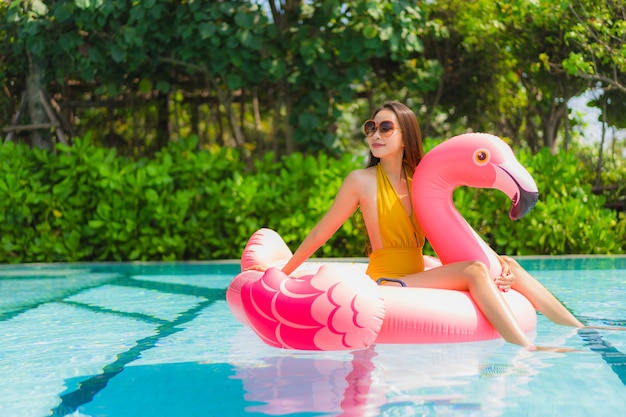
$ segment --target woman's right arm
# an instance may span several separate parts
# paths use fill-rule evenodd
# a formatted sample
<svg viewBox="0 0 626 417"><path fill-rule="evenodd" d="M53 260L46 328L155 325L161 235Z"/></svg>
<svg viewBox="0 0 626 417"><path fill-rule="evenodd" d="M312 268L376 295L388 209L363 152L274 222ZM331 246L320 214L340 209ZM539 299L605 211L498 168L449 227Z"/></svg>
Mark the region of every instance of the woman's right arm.
<svg viewBox="0 0 626 417"><path fill-rule="evenodd" d="M359 202L359 171L353 171L346 177L337 193L331 206L323 217L309 233L287 263L282 269L285 274L290 275L320 247L330 239L343 223L354 213L358 206Z"/></svg>

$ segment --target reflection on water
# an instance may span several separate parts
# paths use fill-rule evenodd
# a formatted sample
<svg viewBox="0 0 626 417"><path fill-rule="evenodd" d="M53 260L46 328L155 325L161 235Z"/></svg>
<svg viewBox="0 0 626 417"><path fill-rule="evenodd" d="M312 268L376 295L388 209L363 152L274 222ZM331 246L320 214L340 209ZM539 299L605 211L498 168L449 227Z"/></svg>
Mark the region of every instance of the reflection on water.
<svg viewBox="0 0 626 417"><path fill-rule="evenodd" d="M245 400L254 404L246 407L246 411L274 415L315 412L339 416L421 415L448 410L463 411L464 415L501 415L501 409L516 398L531 393L525 385L547 365L541 361L550 355L535 355L520 348L503 349L504 342L498 341L437 345L379 345L355 352L292 352L276 350L259 360L258 352L250 352L249 343L233 340L232 363L235 367L234 378L242 380ZM510 353L513 357L502 357L503 351Z"/></svg>

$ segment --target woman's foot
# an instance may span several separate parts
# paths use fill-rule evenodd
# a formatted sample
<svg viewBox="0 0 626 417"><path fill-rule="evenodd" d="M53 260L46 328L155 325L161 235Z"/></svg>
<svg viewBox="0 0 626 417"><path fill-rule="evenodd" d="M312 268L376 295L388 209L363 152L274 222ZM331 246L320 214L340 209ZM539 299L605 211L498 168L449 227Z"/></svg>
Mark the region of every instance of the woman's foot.
<svg viewBox="0 0 626 417"><path fill-rule="evenodd" d="M567 347L558 347L538 346L533 346L530 348L526 348L527 350L532 351L539 351L550 352L561 353L578 352L582 352L582 350L569 348Z"/></svg>

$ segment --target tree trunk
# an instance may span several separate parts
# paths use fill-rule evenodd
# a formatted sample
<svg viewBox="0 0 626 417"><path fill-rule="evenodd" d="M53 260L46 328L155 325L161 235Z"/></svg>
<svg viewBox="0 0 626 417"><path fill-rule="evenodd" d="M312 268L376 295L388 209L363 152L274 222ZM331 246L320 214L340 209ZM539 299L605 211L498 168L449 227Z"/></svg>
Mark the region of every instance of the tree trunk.
<svg viewBox="0 0 626 417"><path fill-rule="evenodd" d="M238 122L237 115L234 108L233 104L232 97L229 97L222 103L225 108L228 120L231 128L233 132L233 136L235 141L236 147L242 149L245 142L245 137L241 128Z"/></svg>
<svg viewBox="0 0 626 417"><path fill-rule="evenodd" d="M265 151L264 146L262 130L262 122L260 110L260 106L258 97L258 93L255 88L253 95L253 108L254 122L256 138L256 150L258 155L262 155Z"/></svg>
<svg viewBox="0 0 626 417"><path fill-rule="evenodd" d="M236 147L242 149L244 148L245 140L244 134L239 124L239 121L233 105L233 96L229 89L213 78L206 74L208 80L207 85L213 86L217 96L219 104L222 105L226 113L227 119L233 135Z"/></svg>
<svg viewBox="0 0 626 417"><path fill-rule="evenodd" d="M215 117L219 128L218 133L216 137L216 141L218 145L222 147L226 145L226 131L223 122L222 112L219 103L215 103Z"/></svg>
<svg viewBox="0 0 626 417"><path fill-rule="evenodd" d="M28 52L29 66L29 72L26 79L28 108L30 120L30 124L35 125L40 125L50 123L43 105L40 92L44 90L44 68L38 57L33 56ZM31 131L31 146L42 149L53 150L53 145L50 130L39 129L35 129Z"/></svg>
<svg viewBox="0 0 626 417"><path fill-rule="evenodd" d="M272 139L271 148L273 152L275 161L278 160L279 154L279 143L278 139L280 135L281 129L281 120L282 100L280 100L280 92L278 92L276 101L274 99L274 113L272 131Z"/></svg>
<svg viewBox="0 0 626 417"><path fill-rule="evenodd" d="M286 112L284 126L285 137L286 141L286 148L287 156L295 152L295 146L293 134L293 128L290 123L290 121L293 110L292 102L290 94L284 94Z"/></svg>
<svg viewBox="0 0 626 417"><path fill-rule="evenodd" d="M169 94L165 93L160 93L157 98L158 119L157 123L156 142L156 149L160 149L167 146L169 139L171 131L171 126L169 118L170 113L169 104Z"/></svg>
<svg viewBox="0 0 626 417"><path fill-rule="evenodd" d="M603 96L602 103L602 122L601 139L599 145L598 159L596 165L594 186L599 187L602 183L602 170L604 153L603 152L606 136L606 128L607 124L606 117L606 100Z"/></svg>
<svg viewBox="0 0 626 417"><path fill-rule="evenodd" d="M544 146L548 147L553 155L557 150L557 136L561 121L563 116L567 114L567 102L565 99L564 102L557 105L553 103L546 114L541 115L543 126L543 134Z"/></svg>
<svg viewBox="0 0 626 417"><path fill-rule="evenodd" d="M293 135L293 128L290 123L293 105L286 78L284 78L278 83L277 100L278 102L275 107L277 111L275 115L275 126L279 120L282 120L283 132L285 136L286 149L286 153L290 154L295 151L295 147ZM279 32L285 36L288 36L287 32L290 26L290 22L293 24L298 17L297 11L300 6L300 0L285 0L278 3L279 9L276 2L272 1L269 2L273 20ZM278 150L277 144L278 138L274 135L274 149ZM285 117L283 118L280 110L285 109ZM277 131L276 127L273 131ZM278 157L277 153L274 154Z"/></svg>
<svg viewBox="0 0 626 417"><path fill-rule="evenodd" d="M199 123L200 123L199 109L200 105L199 101L194 99L189 102L190 116L190 121L192 130L192 134L198 138L198 147L201 147L202 143L202 139L200 135Z"/></svg>
<svg viewBox="0 0 626 417"><path fill-rule="evenodd" d="M526 130L525 134L526 136L526 140L533 154L536 154L539 150L539 144L538 137L533 119L530 111L526 115Z"/></svg>
<svg viewBox="0 0 626 417"><path fill-rule="evenodd" d="M567 152L569 148L569 144L571 140L571 128L569 120L569 109L566 105L565 109L564 126L564 140L563 147L565 151L566 152Z"/></svg>

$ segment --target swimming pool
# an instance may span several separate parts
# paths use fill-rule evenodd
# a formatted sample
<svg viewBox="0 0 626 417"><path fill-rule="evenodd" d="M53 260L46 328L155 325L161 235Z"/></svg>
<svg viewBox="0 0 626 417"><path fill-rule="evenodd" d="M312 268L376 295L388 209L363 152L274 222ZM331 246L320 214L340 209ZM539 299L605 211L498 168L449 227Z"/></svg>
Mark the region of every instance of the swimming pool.
<svg viewBox="0 0 626 417"><path fill-rule="evenodd" d="M499 340L469 343L429 345L379 345L355 352L293 352L268 347L232 317L225 303L225 289L238 270L237 262L154 264L72 264L0 266L0 417L73 416L136 416L293 416L604 416L623 415L626 404L626 332L581 332L554 325L540 315L534 339L538 344L579 348L580 352L563 354L540 352L531 353ZM579 317L591 324L626 325L626 257L523 258L519 260Z"/></svg>

